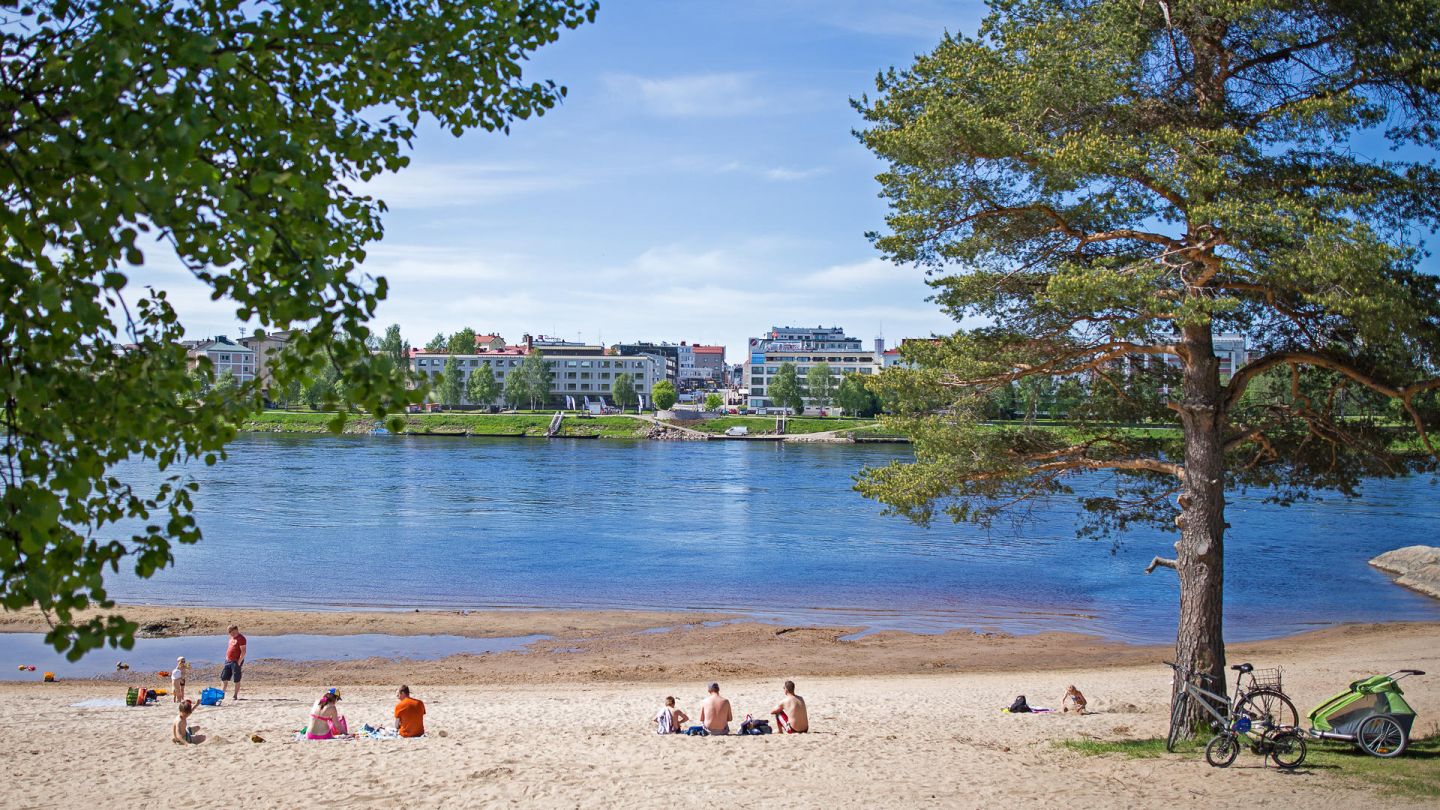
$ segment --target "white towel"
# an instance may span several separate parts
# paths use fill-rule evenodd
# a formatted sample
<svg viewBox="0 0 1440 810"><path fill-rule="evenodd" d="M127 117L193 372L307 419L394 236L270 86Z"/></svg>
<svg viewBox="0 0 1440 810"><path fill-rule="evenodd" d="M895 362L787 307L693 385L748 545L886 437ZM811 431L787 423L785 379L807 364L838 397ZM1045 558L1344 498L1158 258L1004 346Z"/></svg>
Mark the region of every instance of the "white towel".
<svg viewBox="0 0 1440 810"><path fill-rule="evenodd" d="M665 707L660 710L656 717L657 727L657 734L671 734L674 723L674 717L672 709Z"/></svg>

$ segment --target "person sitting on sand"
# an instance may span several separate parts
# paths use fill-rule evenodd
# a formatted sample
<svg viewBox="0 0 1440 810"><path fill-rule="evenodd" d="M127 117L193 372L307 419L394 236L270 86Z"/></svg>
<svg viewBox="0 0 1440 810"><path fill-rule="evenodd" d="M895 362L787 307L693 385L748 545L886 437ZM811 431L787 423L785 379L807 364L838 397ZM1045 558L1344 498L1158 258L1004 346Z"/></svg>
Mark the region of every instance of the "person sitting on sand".
<svg viewBox="0 0 1440 810"><path fill-rule="evenodd" d="M808 733L808 715L804 699L795 694L795 685L793 681L788 680L783 683L784 694L778 706L769 713L775 716L780 733Z"/></svg>
<svg viewBox="0 0 1440 810"><path fill-rule="evenodd" d="M1068 713L1073 711L1074 713L1082 715L1086 713L1086 700L1084 696L1074 685L1069 685L1062 701L1062 712Z"/></svg>
<svg viewBox="0 0 1440 810"><path fill-rule="evenodd" d="M204 741L204 736L196 734L197 726L190 726L188 722L193 710L193 703L189 700L184 700L179 704L177 717L172 727L172 741L178 744L198 744Z"/></svg>
<svg viewBox="0 0 1440 810"><path fill-rule="evenodd" d="M667 696L662 707L657 714L655 718L657 734L670 734L679 733L682 729L682 725L691 719L681 710L676 707L674 696Z"/></svg>
<svg viewBox="0 0 1440 810"><path fill-rule="evenodd" d="M423 736L425 732L423 719L426 712L423 702L412 697L408 685L402 685L397 692L397 703L394 710L394 714L398 736L406 738L410 738Z"/></svg>
<svg viewBox="0 0 1440 810"><path fill-rule="evenodd" d="M712 682L708 688L708 695L702 703L699 715L699 722L710 735L729 735L728 724L733 718L730 702L719 694L720 689L717 683Z"/></svg>
<svg viewBox="0 0 1440 810"><path fill-rule="evenodd" d="M338 715L337 704L341 698L339 690L332 688L320 697L312 708L306 738L312 740L325 740L337 738L348 733L348 724L343 716Z"/></svg>

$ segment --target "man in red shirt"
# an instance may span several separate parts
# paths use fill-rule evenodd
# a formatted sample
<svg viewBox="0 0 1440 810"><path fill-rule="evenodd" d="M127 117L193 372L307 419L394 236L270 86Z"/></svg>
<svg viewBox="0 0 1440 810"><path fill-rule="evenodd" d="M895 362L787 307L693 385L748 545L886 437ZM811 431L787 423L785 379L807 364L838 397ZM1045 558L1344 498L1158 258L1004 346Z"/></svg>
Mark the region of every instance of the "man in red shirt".
<svg viewBox="0 0 1440 810"><path fill-rule="evenodd" d="M228 628L229 642L227 647L226 660L221 674L222 686L222 691L228 690L228 682L233 681L235 686L233 698L239 700L239 689L242 676L242 670L246 654L246 637L240 633L237 625L232 625Z"/></svg>
<svg viewBox="0 0 1440 810"><path fill-rule="evenodd" d="M407 738L423 736L425 732L423 720L426 711L423 702L410 696L410 691L408 685L402 685L397 693L397 704L394 711L398 736Z"/></svg>

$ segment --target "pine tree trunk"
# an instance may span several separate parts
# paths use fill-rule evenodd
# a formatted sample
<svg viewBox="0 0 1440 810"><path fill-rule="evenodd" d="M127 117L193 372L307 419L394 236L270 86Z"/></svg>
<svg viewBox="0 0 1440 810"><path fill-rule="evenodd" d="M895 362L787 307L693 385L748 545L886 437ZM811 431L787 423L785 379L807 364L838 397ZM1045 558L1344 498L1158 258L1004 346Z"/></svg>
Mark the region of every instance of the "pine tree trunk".
<svg viewBox="0 0 1440 810"><path fill-rule="evenodd" d="M1180 609L1174 660L1194 672L1213 674L1216 680L1203 686L1224 694L1226 661L1223 638L1223 554L1225 473L1220 381L1210 325L1186 327L1181 338L1188 353L1183 372L1183 396L1181 414L1185 443L1185 480L1182 487L1180 529L1176 560L1180 584ZM1208 717L1196 706L1192 709L1191 728L1197 728Z"/></svg>

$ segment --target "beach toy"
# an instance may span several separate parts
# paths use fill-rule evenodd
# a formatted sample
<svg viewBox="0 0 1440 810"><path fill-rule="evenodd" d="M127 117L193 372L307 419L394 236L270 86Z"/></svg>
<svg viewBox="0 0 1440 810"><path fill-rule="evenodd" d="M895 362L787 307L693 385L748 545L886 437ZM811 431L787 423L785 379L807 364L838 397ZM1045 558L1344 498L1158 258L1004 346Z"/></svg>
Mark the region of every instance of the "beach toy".
<svg viewBox="0 0 1440 810"><path fill-rule="evenodd" d="M116 671L126 671L130 668L128 664L124 662L117 662L116 667Z"/></svg>
<svg viewBox="0 0 1440 810"><path fill-rule="evenodd" d="M163 679L170 677L170 671L158 671L157 676Z"/></svg>
<svg viewBox="0 0 1440 810"><path fill-rule="evenodd" d="M34 665L29 665L27 668L28 671L32 672L36 671L36 666Z"/></svg>
<svg viewBox="0 0 1440 810"><path fill-rule="evenodd" d="M43 676L44 682L56 682L56 677L53 672L45 672Z"/></svg>

